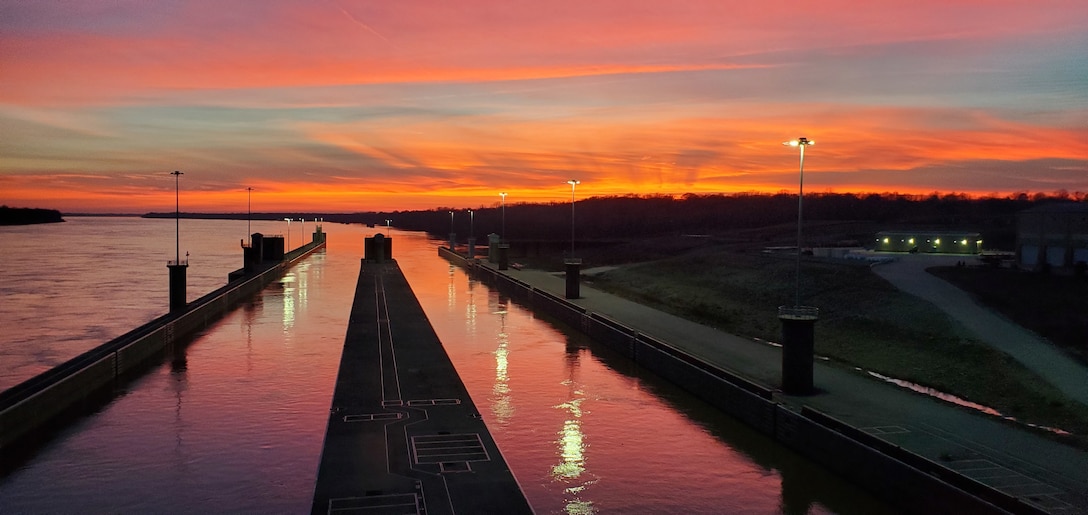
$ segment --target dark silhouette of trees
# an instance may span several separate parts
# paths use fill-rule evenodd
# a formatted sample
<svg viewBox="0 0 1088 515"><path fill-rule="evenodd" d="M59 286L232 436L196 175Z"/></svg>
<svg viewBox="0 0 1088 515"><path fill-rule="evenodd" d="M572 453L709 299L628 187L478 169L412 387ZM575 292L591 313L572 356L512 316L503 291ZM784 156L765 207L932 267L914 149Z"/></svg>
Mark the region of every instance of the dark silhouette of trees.
<svg viewBox="0 0 1088 515"><path fill-rule="evenodd" d="M592 197L574 202L575 234L577 240L606 240L674 234L721 234L725 232L797 223L797 195L788 193L768 194L745 193L703 195L691 194L675 197L665 195ZM804 218L806 223L866 221L887 229L950 229L982 232L986 241L1011 245L1015 235L1015 216L1019 211L1047 202L1071 201L1069 196L1026 196L974 198L955 193L918 196L895 194L858 194L814 193L804 197ZM518 203L506 205L506 236L508 240L568 240L571 236L570 203L554 202L536 204ZM455 212L453 230L461 241L469 235L469 215L465 209L438 208L430 211L404 211L345 215L348 221L367 221L381 225L386 218L393 219L397 228L424 231L444 240L451 231L449 210ZM493 206L474 209L474 234L479 242L486 241L486 235L501 231L501 207Z"/></svg>
<svg viewBox="0 0 1088 515"><path fill-rule="evenodd" d="M788 236L797 220L797 194L775 194L742 193L731 194L642 195L607 196L586 198L575 202L575 239L605 241L667 235L717 235L744 230L781 226L783 236ZM804 196L804 218L806 226L838 222L863 222L880 230L915 230L936 229L981 232L987 248L1012 248L1015 238L1016 214L1024 209L1051 202L1088 202L1088 195L1078 192L1073 194L1060 193L1053 196L1022 193L1007 197L972 198L958 193L918 195L890 193L811 193ZM388 218L396 228L426 232L444 241L452 230L462 243L470 234L470 216L465 208L440 207L430 210L363 212L346 214L284 213L254 213L252 218L277 220L286 217L323 218L326 222L363 223L381 227ZM547 203L506 203L506 240L567 241L571 238L571 205L568 201ZM488 235L502 232L502 207L497 204L473 209L471 230L478 243L485 244ZM240 215L183 215L189 216L236 218ZM144 215L173 217L173 212ZM451 226L450 210L454 212Z"/></svg>
<svg viewBox="0 0 1088 515"><path fill-rule="evenodd" d="M12 208L4 205L0 207L0 225L23 225L45 223L65 222L60 211L50 209L32 208Z"/></svg>

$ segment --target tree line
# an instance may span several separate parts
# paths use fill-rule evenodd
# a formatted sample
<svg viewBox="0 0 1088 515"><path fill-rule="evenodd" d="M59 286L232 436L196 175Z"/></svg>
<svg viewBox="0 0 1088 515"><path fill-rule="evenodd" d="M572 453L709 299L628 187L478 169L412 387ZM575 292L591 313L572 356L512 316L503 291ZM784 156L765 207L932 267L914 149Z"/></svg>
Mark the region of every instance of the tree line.
<svg viewBox="0 0 1088 515"><path fill-rule="evenodd" d="M0 207L0 225L27 225L31 224L65 222L60 211L51 209L33 208L14 208L4 205Z"/></svg>
<svg viewBox="0 0 1088 515"><path fill-rule="evenodd" d="M579 240L616 240L674 234L699 234L718 235L734 231L797 223L798 195L786 193L768 194L742 193L737 194L633 195L592 197L576 201L573 206L574 235ZM1015 238L1016 213L1038 205L1061 202L1088 202L1086 195L1044 194L976 198L960 194L907 195L896 194L811 193L803 197L803 215L806 225L822 222L870 222L884 229L937 229L980 232L988 243L1001 248L1011 246ZM343 213L253 213L253 219L322 218L327 222L361 223L382 227L389 219L395 228L425 232L443 240L453 231L461 242L472 234L481 244L489 234L499 234L509 240L540 240L563 241L572 238L572 205L568 202L510 203L471 209L447 207L419 210ZM238 218L237 214L182 214L183 217ZM144 216L174 217L174 213L152 213Z"/></svg>
<svg viewBox="0 0 1088 515"><path fill-rule="evenodd" d="M618 239L675 234L720 234L732 231L797 223L798 196L794 194L754 194L664 195L599 196L576 201L573 206L574 233L577 239ZM815 193L805 195L802 203L804 223L862 221L885 225L884 229L942 229L980 232L994 242L1014 238L1016 213L1041 204L1057 202L1088 202L1083 196L1045 195L974 198L957 194L933 195ZM326 220L384 225L387 218L399 229L423 231L444 240L453 231L462 239L472 234L481 242L488 234L503 234L507 240L562 240L571 238L572 207L569 202L506 204L504 214L502 206L490 206L472 210L447 208L418 211L404 211L327 215Z"/></svg>

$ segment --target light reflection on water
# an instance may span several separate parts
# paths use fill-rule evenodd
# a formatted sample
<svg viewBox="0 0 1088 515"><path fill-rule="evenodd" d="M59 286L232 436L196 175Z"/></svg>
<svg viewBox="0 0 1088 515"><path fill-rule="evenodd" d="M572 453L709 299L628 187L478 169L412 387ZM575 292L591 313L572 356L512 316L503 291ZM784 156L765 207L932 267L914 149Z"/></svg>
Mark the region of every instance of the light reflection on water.
<svg viewBox="0 0 1088 515"><path fill-rule="evenodd" d="M1071 433L1061 429L1023 422L1018 421L1016 418L1005 415L993 408L970 401L938 390L933 388L921 385L904 380L890 377L874 372L868 370L868 374L872 376L892 384L954 404L972 409L993 416L999 417L1014 422L1022 423L1028 426L1044 430L1053 433L1063 435L1071 435Z"/></svg>
<svg viewBox="0 0 1088 515"><path fill-rule="evenodd" d="M867 496L725 416L575 334L567 334L438 258L435 244L416 234L394 232L396 257L534 509L541 513L880 513L888 510ZM0 481L0 505L13 512L154 512L307 512L362 250L362 236L375 232L362 227L327 224L329 251L313 256L147 375L126 386L125 392L97 414L74 423L28 463Z"/></svg>

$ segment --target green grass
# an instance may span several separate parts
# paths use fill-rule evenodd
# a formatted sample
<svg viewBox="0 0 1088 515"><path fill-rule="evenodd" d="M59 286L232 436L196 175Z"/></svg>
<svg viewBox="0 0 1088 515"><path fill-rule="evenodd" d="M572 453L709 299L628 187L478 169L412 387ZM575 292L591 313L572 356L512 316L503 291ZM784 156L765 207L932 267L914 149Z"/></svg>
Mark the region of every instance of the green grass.
<svg viewBox="0 0 1088 515"><path fill-rule="evenodd" d="M815 327L816 352L847 368L856 367L927 386L990 407L1025 422L1068 430L1078 435L1078 445L1088 445L1088 408L1067 400L1060 392L1001 352L965 337L961 328L933 305L901 292L875 274L865 264L837 264L806 260L802 266L801 303L820 307L820 318ZM678 256L647 263L622 266L593 278L593 286L741 336L780 341L781 328L776 307L794 302L795 261L761 254L729 252L709 246Z"/></svg>
<svg viewBox="0 0 1088 515"><path fill-rule="evenodd" d="M972 294L981 302L1000 312L1017 323L1045 337L1083 363L1088 362L1088 276L1076 275L1042 274L1011 269L984 267L940 267L929 271Z"/></svg>

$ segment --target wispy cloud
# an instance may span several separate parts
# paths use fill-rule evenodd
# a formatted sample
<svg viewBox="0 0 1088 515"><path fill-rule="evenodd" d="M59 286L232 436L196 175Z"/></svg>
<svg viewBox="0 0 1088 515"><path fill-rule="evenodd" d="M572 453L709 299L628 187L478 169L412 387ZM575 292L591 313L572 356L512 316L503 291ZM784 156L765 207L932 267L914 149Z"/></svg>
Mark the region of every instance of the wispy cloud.
<svg viewBox="0 0 1088 515"><path fill-rule="evenodd" d="M1088 113L1088 63L1080 50L1088 46L1088 4L1068 0L972 2L822 2L818 9L798 10L796 5L715 1L498 1L378 3L346 0L237 2L91 0L73 3L5 2L0 8L0 202L25 204L130 205L136 212L167 201L158 175L182 167L209 209L248 185L260 184L268 200L303 207L356 206L361 196L392 203L387 207L492 203L497 188L535 199L560 198L566 178L580 176L585 194L775 191L794 187L794 156L778 142L802 134L818 141L807 164L813 183L829 189L1003 192L1054 188L1088 192L1088 148L1082 137Z"/></svg>

